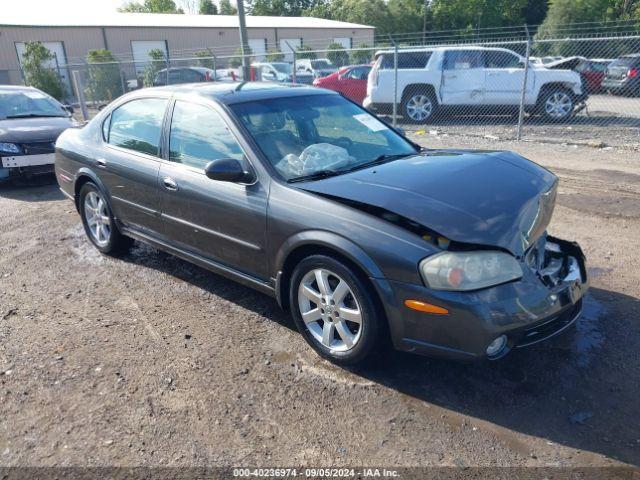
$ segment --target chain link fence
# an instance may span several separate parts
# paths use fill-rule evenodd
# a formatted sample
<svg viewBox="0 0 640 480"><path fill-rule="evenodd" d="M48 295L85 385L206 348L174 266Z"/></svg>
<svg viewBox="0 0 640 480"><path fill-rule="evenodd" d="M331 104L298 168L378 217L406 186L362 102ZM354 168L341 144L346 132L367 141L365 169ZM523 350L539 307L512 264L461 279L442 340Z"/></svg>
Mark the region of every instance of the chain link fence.
<svg viewBox="0 0 640 480"><path fill-rule="evenodd" d="M112 100L129 91L151 86L198 82L266 81L309 85L334 90L415 135L480 137L492 140L516 140L618 147L640 150L640 34L562 39L536 38L497 40L436 42L418 45L396 44L393 39L374 47L318 49L290 49L259 55L208 55L205 49L197 55L177 57L163 54L151 56L146 63L126 61L61 65L57 68L72 84L69 101L87 106L79 109L89 117Z"/></svg>

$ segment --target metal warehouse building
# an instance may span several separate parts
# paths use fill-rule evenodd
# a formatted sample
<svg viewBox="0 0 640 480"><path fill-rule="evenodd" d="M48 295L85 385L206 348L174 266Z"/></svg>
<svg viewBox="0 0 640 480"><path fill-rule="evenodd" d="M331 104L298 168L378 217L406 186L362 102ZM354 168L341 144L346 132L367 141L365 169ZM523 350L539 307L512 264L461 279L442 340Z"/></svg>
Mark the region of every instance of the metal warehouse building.
<svg viewBox="0 0 640 480"><path fill-rule="evenodd" d="M166 52L169 58L186 57L199 50L208 49L216 55L231 55L239 45L238 20L237 16L125 13L114 13L107 17L69 12L59 19L39 18L37 11L25 18L11 18L11 12L4 12L0 21L0 83L18 84L22 83L20 63L26 41L41 41L55 54L59 66L84 62L87 52L92 49L109 49L119 60L145 64L148 60L148 50L159 48ZM295 48L304 44L317 49L326 48L329 43L336 42L347 48L363 43L373 46L374 28L369 26L309 17L289 17L247 16L246 20L250 47L256 58L271 50L289 51L287 43Z"/></svg>

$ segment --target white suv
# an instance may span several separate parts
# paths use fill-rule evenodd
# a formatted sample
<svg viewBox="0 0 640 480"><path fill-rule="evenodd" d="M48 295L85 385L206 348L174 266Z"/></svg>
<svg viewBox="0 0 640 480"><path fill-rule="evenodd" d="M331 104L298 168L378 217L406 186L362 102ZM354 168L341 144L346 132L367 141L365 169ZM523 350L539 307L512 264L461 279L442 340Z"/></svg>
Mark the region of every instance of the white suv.
<svg viewBox="0 0 640 480"><path fill-rule="evenodd" d="M524 76L525 58L507 49L478 47L471 46L410 49L400 50L398 55L397 92L394 100L394 50L377 51L375 64L368 78L367 91L364 106L371 110L387 113L391 111L394 101L398 104L398 111L408 122L425 123L431 119L438 110L452 109L466 111L517 111L520 101ZM571 117L574 111L587 97L580 75L575 71L551 69L530 63L525 94L525 103L528 112L541 114L552 121L560 121Z"/></svg>

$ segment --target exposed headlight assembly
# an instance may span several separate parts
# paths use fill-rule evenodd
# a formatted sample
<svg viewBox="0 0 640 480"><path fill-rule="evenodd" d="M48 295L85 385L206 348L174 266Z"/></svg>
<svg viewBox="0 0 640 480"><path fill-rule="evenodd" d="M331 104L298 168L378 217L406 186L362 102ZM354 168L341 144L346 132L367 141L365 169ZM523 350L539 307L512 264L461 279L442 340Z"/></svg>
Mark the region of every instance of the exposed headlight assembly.
<svg viewBox="0 0 640 480"><path fill-rule="evenodd" d="M523 273L519 263L514 257L506 253L497 251L476 251L472 252L443 252L424 259L420 264L420 270L424 280L430 288L438 290L467 291L489 287L521 278Z"/></svg>
<svg viewBox="0 0 640 480"><path fill-rule="evenodd" d="M4 153L17 154L21 153L21 148L17 145L13 143L0 142L0 153Z"/></svg>

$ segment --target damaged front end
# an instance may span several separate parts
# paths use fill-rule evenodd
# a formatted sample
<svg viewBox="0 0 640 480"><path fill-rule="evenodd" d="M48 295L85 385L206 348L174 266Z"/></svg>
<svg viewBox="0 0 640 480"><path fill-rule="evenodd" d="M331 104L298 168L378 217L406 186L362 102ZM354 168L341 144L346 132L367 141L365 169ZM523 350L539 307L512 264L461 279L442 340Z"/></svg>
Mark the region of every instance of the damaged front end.
<svg viewBox="0 0 640 480"><path fill-rule="evenodd" d="M574 323L580 315L582 308L582 299L589 287L589 282L586 269L585 256L577 243L563 240L545 234L525 253L524 262L536 276L549 290L548 300L549 304L556 307L556 313L514 333L512 343L514 347L524 347L543 341L562 332Z"/></svg>

